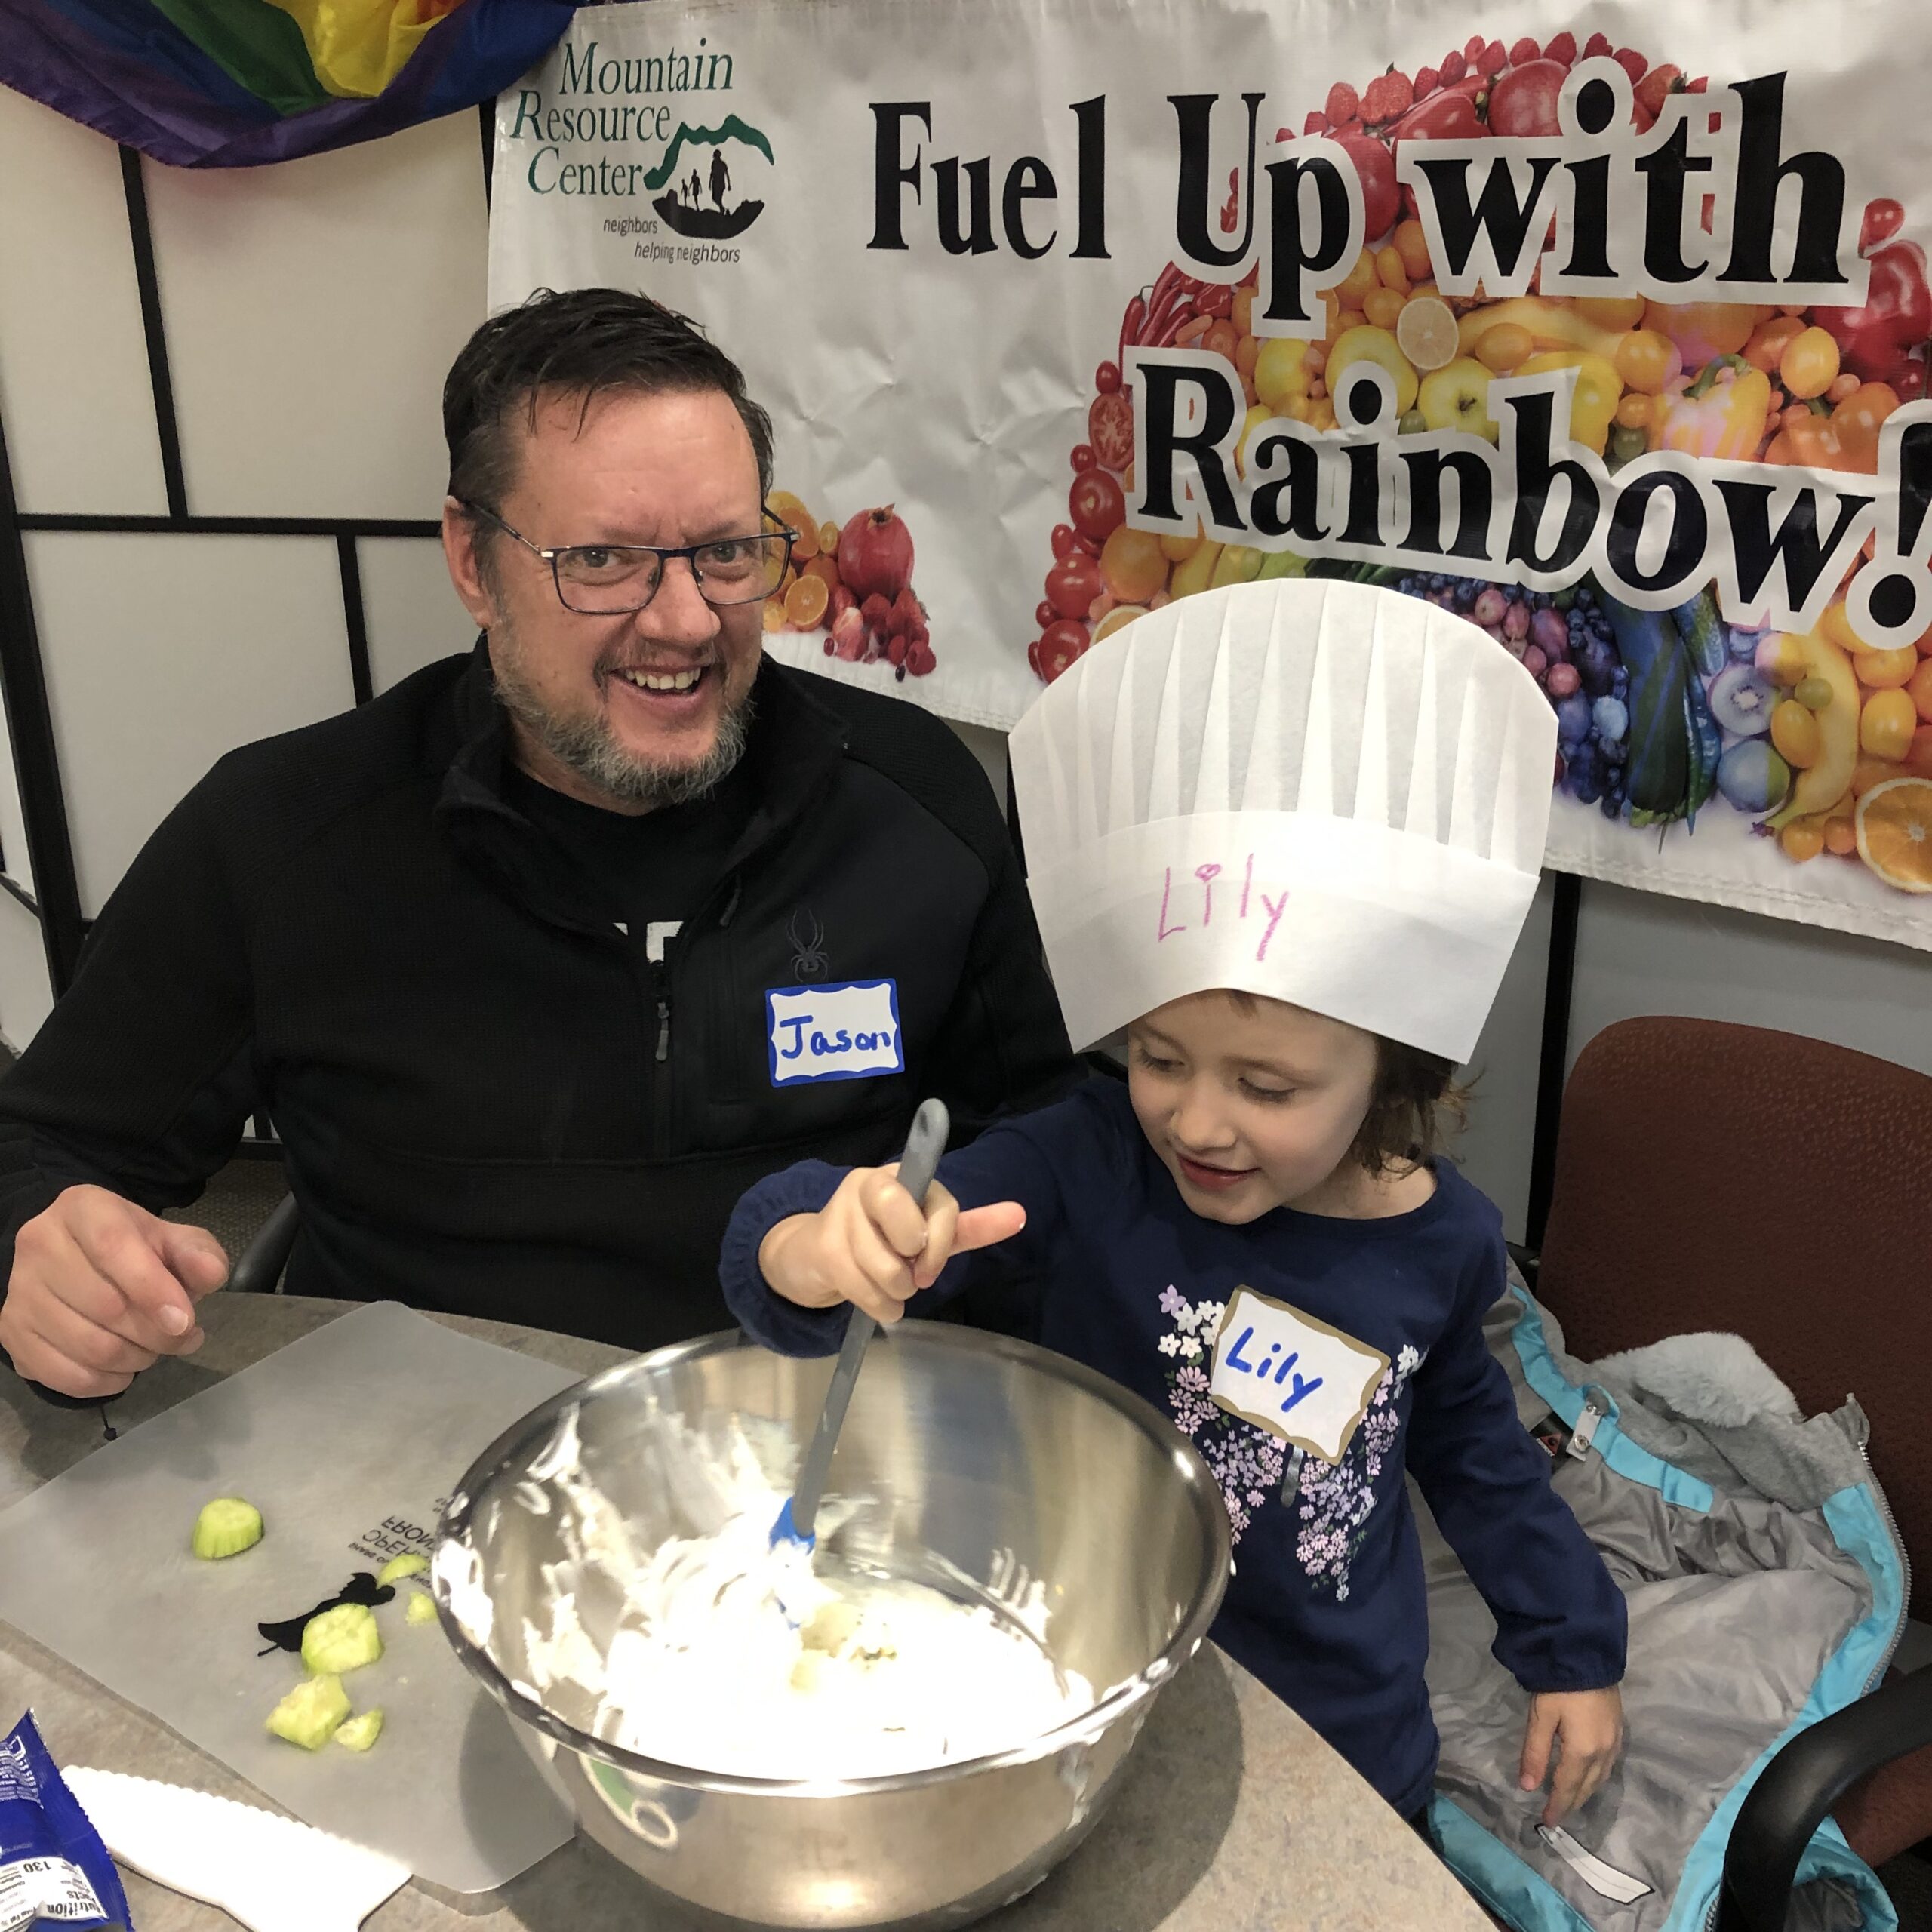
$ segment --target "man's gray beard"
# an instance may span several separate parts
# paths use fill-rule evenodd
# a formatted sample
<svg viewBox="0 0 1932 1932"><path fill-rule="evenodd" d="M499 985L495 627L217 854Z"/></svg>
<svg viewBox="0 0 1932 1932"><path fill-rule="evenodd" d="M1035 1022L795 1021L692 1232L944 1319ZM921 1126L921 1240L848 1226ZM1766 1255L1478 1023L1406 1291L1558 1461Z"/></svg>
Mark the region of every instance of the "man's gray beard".
<svg viewBox="0 0 1932 1932"><path fill-rule="evenodd" d="M605 795L621 803L653 810L690 802L707 794L734 768L744 752L753 706L750 691L734 703L728 699L721 712L712 746L704 757L694 763L675 763L638 756L623 747L602 716L595 714L565 719L547 712L521 678L512 648L501 663L493 665L497 695L506 709L534 739L565 766ZM728 675L722 660L709 667L722 678Z"/></svg>

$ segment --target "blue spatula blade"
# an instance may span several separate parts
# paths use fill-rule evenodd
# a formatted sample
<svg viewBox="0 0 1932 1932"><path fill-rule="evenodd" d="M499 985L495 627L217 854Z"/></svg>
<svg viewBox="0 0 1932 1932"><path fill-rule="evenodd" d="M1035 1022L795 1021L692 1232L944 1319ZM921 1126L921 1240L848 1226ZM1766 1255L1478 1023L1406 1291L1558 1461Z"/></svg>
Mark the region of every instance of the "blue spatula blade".
<svg viewBox="0 0 1932 1932"><path fill-rule="evenodd" d="M813 1532L800 1533L793 1518L793 1500L788 1497L782 1506L772 1531L771 1543L774 1547L783 1541L801 1545L808 1550L815 1547L816 1538Z"/></svg>

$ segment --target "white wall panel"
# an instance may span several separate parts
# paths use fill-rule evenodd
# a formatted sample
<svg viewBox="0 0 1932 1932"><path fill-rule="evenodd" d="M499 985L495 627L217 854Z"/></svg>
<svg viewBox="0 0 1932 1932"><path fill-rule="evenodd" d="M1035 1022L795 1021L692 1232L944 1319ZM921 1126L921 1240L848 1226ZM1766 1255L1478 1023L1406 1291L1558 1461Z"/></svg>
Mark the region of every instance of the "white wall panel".
<svg viewBox="0 0 1932 1932"><path fill-rule="evenodd" d="M1502 1211L1506 1238L1524 1240L1553 890L1547 876L1540 888L1484 1032L1463 1075L1474 1081L1468 1128L1449 1146L1468 1178L1488 1195Z"/></svg>
<svg viewBox="0 0 1932 1932"><path fill-rule="evenodd" d="M11 896L0 892L0 1038L16 1053L23 1051L51 1009L52 1003L40 924L33 914Z"/></svg>
<svg viewBox="0 0 1932 1932"><path fill-rule="evenodd" d="M432 518L438 515L448 472L438 415L441 387L450 361L484 315L486 231L477 116L466 111L378 141L262 168L147 171L148 190L190 508L195 514Z"/></svg>
<svg viewBox="0 0 1932 1932"><path fill-rule="evenodd" d="M155 826L222 753L236 746L348 709L353 699L335 547L328 539L85 533L31 533L26 540L83 912L93 917Z"/></svg>
<svg viewBox="0 0 1932 1932"><path fill-rule="evenodd" d="M477 631L451 587L440 543L423 538L363 538L357 544L374 691L379 694L423 665L472 648Z"/></svg>
<svg viewBox="0 0 1932 1932"><path fill-rule="evenodd" d="M27 844L26 827L12 747L11 727L3 704L0 704L0 855L6 875L30 893L35 890L33 872Z"/></svg>
<svg viewBox="0 0 1932 1932"><path fill-rule="evenodd" d="M1932 956L1901 946L1587 881L1583 888L1570 1043L1572 1059L1596 1032L1617 1020L1641 1014L1673 1014L1738 1022L1822 1038L1932 1073ZM1714 1158L1749 1158L1743 1150L1714 1150Z"/></svg>
<svg viewBox="0 0 1932 1932"><path fill-rule="evenodd" d="M19 507L39 514L164 514L167 508L135 273L117 149L112 143L20 94L0 87L0 406Z"/></svg>
<svg viewBox="0 0 1932 1932"><path fill-rule="evenodd" d="M951 720L952 728L980 760L1003 811L1005 805L1007 785L1007 760L1006 735L1002 731Z"/></svg>

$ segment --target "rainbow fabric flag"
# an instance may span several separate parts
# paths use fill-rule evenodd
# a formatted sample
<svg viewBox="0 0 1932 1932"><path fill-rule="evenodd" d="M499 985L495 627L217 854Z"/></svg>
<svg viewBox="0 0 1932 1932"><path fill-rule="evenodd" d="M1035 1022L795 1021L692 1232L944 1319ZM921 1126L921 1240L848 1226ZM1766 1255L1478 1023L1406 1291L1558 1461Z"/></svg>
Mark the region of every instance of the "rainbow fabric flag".
<svg viewBox="0 0 1932 1932"><path fill-rule="evenodd" d="M237 166L281 160L372 139L491 98L534 65L560 38L574 14L574 0L0 0L0 82L159 162L180 167Z"/></svg>

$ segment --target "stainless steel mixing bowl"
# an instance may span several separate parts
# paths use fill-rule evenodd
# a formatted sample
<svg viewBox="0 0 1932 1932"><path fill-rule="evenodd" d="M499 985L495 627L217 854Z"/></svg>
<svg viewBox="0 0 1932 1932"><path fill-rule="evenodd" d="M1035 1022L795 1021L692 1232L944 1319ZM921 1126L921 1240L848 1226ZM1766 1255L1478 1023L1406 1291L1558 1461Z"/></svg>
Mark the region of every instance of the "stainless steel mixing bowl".
<svg viewBox="0 0 1932 1932"><path fill-rule="evenodd" d="M1198 1453L1149 1405L1092 1371L1037 1347L949 1325L912 1321L872 1344L832 1463L832 1493L875 1503L821 1544L857 1560L919 1571L932 1556L999 1592L1023 1573L1048 1586L1048 1649L1103 1694L1085 1715L998 1755L883 1778L801 1783L720 1776L646 1758L592 1737L593 1698L565 1684L537 1697L525 1659L524 1619L549 1628L544 1567L565 1556L555 1509L537 1514L529 1474L574 1404L583 1468L625 1515L638 1548L709 1530L662 1454L663 1413L709 1429L734 1414L777 1465L767 1472L784 1488L823 1401L832 1364L783 1359L727 1334L668 1349L599 1375L531 1412L475 1461L444 1515L435 1586L445 1627L460 1655L510 1714L518 1737L571 1802L582 1829L662 1893L723 1924L786 1929L959 1927L1024 1893L1078 1843L1099 1815L1160 1687L1195 1651L1217 1610L1230 1569L1230 1536L1220 1492ZM450 1588L451 1558L468 1568L491 1605L488 1645L472 1641ZM580 1594L577 1611L601 1650L615 1610Z"/></svg>

